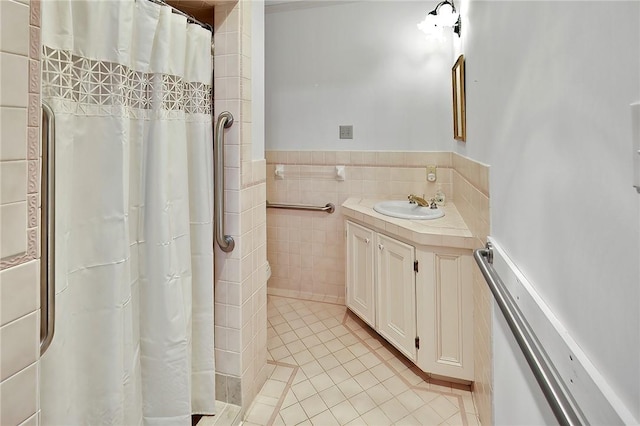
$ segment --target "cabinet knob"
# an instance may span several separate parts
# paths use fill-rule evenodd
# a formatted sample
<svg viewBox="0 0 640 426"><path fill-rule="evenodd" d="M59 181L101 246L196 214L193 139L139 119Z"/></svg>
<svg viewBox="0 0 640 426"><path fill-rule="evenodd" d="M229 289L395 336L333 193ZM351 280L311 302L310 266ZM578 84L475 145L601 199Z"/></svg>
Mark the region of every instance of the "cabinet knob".
<svg viewBox="0 0 640 426"><path fill-rule="evenodd" d="M378 244L378 248L381 250L384 250L384 246L382 244Z"/></svg>
<svg viewBox="0 0 640 426"><path fill-rule="evenodd" d="M365 238L365 243L368 244L370 243L370 239L369 238Z"/></svg>

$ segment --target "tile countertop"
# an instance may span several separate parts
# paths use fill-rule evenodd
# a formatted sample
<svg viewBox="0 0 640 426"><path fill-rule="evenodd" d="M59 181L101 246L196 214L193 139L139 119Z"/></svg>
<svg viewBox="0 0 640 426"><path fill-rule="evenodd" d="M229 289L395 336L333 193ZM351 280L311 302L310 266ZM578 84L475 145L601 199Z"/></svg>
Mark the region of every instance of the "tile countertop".
<svg viewBox="0 0 640 426"><path fill-rule="evenodd" d="M469 249L475 249L475 239L455 206L452 202L447 202L443 208L445 214L442 218L426 220L412 220L390 217L374 211L373 206L378 202L387 200L365 199L351 197L342 204L342 211L345 216L366 225L372 226L378 230L420 245L441 246Z"/></svg>

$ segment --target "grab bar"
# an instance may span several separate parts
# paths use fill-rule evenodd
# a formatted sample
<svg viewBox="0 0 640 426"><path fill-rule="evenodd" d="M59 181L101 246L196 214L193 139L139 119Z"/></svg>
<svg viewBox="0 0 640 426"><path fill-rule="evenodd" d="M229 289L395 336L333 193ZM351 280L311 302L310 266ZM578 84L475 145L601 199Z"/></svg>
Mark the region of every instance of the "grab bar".
<svg viewBox="0 0 640 426"><path fill-rule="evenodd" d="M45 137L42 146L41 209L42 213L41 234L41 267L40 275L41 296L41 312L40 355L44 354L52 342L55 330L55 205L55 115L52 109L46 102L42 101L44 131Z"/></svg>
<svg viewBox="0 0 640 426"><path fill-rule="evenodd" d="M587 421L560 377L549 357L504 284L493 267L493 246L489 241L485 248L474 250L474 257L509 326L521 349L557 420L562 425L589 425Z"/></svg>
<svg viewBox="0 0 640 426"><path fill-rule="evenodd" d="M215 127L213 156L214 166L214 191L215 225L215 238L218 245L223 252L230 252L234 249L235 243L233 238L229 235L224 235L225 224L224 215L224 192L225 184L224 161L224 128L229 128L233 123L233 117L230 112L226 111L220 114Z"/></svg>
<svg viewBox="0 0 640 426"><path fill-rule="evenodd" d="M296 210L323 211L332 214L335 210L335 205L331 203L328 203L324 206L316 206L300 204L291 204L269 203L267 200L266 207L268 208L289 209Z"/></svg>

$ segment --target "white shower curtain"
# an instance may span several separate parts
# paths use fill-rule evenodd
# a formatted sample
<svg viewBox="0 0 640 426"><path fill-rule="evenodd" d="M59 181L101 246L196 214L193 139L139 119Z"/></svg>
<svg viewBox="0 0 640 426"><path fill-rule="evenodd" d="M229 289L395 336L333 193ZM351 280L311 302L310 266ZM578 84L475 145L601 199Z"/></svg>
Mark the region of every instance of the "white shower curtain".
<svg viewBox="0 0 640 426"><path fill-rule="evenodd" d="M43 96L56 113L56 269L56 334L40 365L41 425L191 425L191 414L213 414L215 405L215 377L213 325L213 243L211 91L212 76L210 31L190 23L166 7L144 0L109 1L61 0L42 2Z"/></svg>

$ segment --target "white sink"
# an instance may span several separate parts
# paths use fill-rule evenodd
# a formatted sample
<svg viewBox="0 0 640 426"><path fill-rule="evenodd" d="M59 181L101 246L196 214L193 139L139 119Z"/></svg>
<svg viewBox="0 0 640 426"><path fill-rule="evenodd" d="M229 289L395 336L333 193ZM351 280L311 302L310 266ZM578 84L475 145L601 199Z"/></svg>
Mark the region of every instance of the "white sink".
<svg viewBox="0 0 640 426"><path fill-rule="evenodd" d="M423 207L416 204L412 204L407 201L384 201L375 204L373 208L377 212L392 217L415 220L423 220L436 219L444 216L444 212L441 208L432 209L428 207Z"/></svg>

